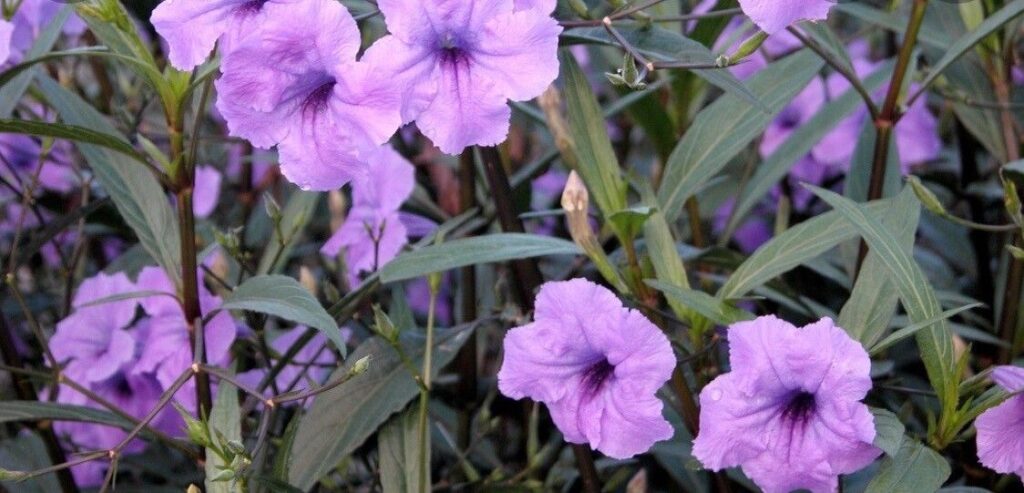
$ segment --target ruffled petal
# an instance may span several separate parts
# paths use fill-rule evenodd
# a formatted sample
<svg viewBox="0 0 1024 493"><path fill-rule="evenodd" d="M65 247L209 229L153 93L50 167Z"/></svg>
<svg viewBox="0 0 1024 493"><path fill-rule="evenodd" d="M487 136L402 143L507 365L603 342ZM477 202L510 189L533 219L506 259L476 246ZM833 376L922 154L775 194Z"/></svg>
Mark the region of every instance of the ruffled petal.
<svg viewBox="0 0 1024 493"><path fill-rule="evenodd" d="M172 65L181 70L191 70L204 61L213 49L218 38L229 29L234 10L249 0L164 0L154 9L150 19L155 28L167 43L169 49L168 57Z"/></svg>
<svg viewBox="0 0 1024 493"><path fill-rule="evenodd" d="M559 65L557 55L558 39L561 29L555 20L541 10L528 10L498 17L488 23L477 44L472 51L473 71L496 85L496 90L509 99L522 102L539 96L558 77Z"/></svg>
<svg viewBox="0 0 1024 493"><path fill-rule="evenodd" d="M744 13L762 30L769 34L774 34L799 21L806 20L825 20L830 10L836 3L831 0L739 0L740 6Z"/></svg>
<svg viewBox="0 0 1024 493"><path fill-rule="evenodd" d="M983 413L976 420L978 457L985 466L997 472L1005 474L1015 473L1024 477L1024 396L1018 395Z"/></svg>
<svg viewBox="0 0 1024 493"><path fill-rule="evenodd" d="M590 350L577 330L565 328L552 321L542 319L533 323L512 329L506 335L504 341L504 359L498 374L498 387L503 394L514 399L526 397L543 402L559 402L568 395L576 393L580 382L579 375L601 355Z"/></svg>
<svg viewBox="0 0 1024 493"><path fill-rule="evenodd" d="M471 145L492 146L499 144L506 139L510 123L511 111L504 97L493 82L478 74L467 61L460 60L443 63L440 70L440 81L437 94L429 106L417 120L418 127L443 153L455 155Z"/></svg>
<svg viewBox="0 0 1024 493"><path fill-rule="evenodd" d="M994 382L1008 392L1016 392L1024 390L1024 367L1006 366L996 367L992 372L991 376Z"/></svg>

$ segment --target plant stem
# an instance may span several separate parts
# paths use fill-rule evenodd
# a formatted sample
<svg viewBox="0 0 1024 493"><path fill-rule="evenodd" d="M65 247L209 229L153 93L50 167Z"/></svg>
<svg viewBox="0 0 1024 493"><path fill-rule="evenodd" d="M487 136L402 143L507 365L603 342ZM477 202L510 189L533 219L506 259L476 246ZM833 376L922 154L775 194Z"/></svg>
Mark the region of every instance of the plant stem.
<svg viewBox="0 0 1024 493"><path fill-rule="evenodd" d="M432 365L434 330L437 300L439 288L432 278L430 282L430 297L428 309L428 317L426 331L426 345L424 349L422 376L423 385L420 390L419 411L419 434L420 438L419 449L419 484L421 493L427 493L430 489L429 471L430 463L429 455L430 443L429 420L429 398L433 370ZM432 274L431 276L438 276L441 274Z"/></svg>
<svg viewBox="0 0 1024 493"><path fill-rule="evenodd" d="M461 349L456 357L455 363L459 376L456 393L461 405L457 434L457 445L464 449L469 445L471 434L472 412L475 405L477 386L477 347L475 337L471 337ZM465 213L475 205L476 177L473 152L470 148L463 153L460 159L459 176L460 202L460 213ZM476 273L474 265L460 269L460 323L468 323L477 318L476 281Z"/></svg>

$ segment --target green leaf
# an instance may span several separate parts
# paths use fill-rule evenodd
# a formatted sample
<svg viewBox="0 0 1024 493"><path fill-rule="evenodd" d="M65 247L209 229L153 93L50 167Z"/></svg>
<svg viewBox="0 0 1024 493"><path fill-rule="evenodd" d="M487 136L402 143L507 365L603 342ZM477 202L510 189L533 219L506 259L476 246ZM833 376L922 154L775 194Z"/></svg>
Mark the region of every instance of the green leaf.
<svg viewBox="0 0 1024 493"><path fill-rule="evenodd" d="M899 301L899 295L888 268L876 252L869 251L859 272L849 299L840 312L838 323L852 338L860 342L864 347L869 348L885 335ZM904 251L912 253L920 216L920 210L912 194L901 194L887 213L878 218L885 227L897 237Z"/></svg>
<svg viewBox="0 0 1024 493"><path fill-rule="evenodd" d="M381 282L388 283L412 279L434 273L477 264L501 262L518 259L556 255L582 255L582 250L572 242L556 238L536 235L513 233L504 233L453 240L437 245L427 246L401 255L386 265L380 271Z"/></svg>
<svg viewBox="0 0 1024 493"><path fill-rule="evenodd" d="M32 433L22 433L6 438L0 444L0 466L9 471L30 471L39 470L53 465L49 458L45 444L38 434ZM10 493L48 493L62 491L55 473L50 473L22 482L4 481L0 483L0 489Z"/></svg>
<svg viewBox="0 0 1024 493"><path fill-rule="evenodd" d="M641 191L644 202L654 211L644 225L644 236L648 255L654 268L657 279L675 286L688 290L690 286L683 261L678 252L675 239L668 223L663 213L653 207L657 201L649 184L643 183L641 187ZM692 314L685 304L668 297L667 302L677 317L683 320L691 320Z"/></svg>
<svg viewBox="0 0 1024 493"><path fill-rule="evenodd" d="M716 56L703 45L676 32L654 26L649 26L628 22L616 22L616 28L622 36L642 54L653 61L679 62L707 66L716 64ZM698 76L727 92L736 96L755 106L762 112L767 112L768 108L764 102L728 70L717 68L691 70ZM562 40L571 43L595 43L619 47L619 43L602 27L588 27L569 30L562 34Z"/></svg>
<svg viewBox="0 0 1024 493"><path fill-rule="evenodd" d="M4 132L55 138L96 145L121 153L138 161L145 162L145 158L140 154L129 144L118 137L97 131L87 127L72 125L25 120L15 120L1 119L0 124L0 132Z"/></svg>
<svg viewBox="0 0 1024 493"><path fill-rule="evenodd" d="M568 121L578 159L578 171L599 209L607 217L616 212L626 208L626 185L622 178L617 158L608 137L606 124L600 107L593 93L586 75L580 69L571 53L566 50L560 50L559 55L565 89L565 98L568 114Z"/></svg>
<svg viewBox="0 0 1024 493"><path fill-rule="evenodd" d="M41 421L45 420L58 421L70 421L99 424L129 430L135 427L133 423L109 412L92 408L74 405L40 401L26 401L10 400L0 402L0 423Z"/></svg>
<svg viewBox="0 0 1024 493"><path fill-rule="evenodd" d="M873 355L878 354L906 338L914 335L921 330L957 315L965 311L984 306L984 303L974 303L942 312L938 317L933 318L907 326L894 332L884 339L871 347L870 352Z"/></svg>
<svg viewBox="0 0 1024 493"><path fill-rule="evenodd" d="M290 468L290 461L300 421L300 419L292 419L289 422L282 437L274 458L272 469L273 479L286 483L288 478L288 472Z"/></svg>
<svg viewBox="0 0 1024 493"><path fill-rule="evenodd" d="M237 388L226 381L221 380L218 386L216 398L207 423L212 437L221 435L227 440L231 441L242 442L241 419ZM208 448L206 454L205 472L206 478L205 484L207 493L242 493L237 481L213 481L211 480L228 466L218 455L215 451Z"/></svg>
<svg viewBox="0 0 1024 493"><path fill-rule="evenodd" d="M929 282L910 254L902 248L894 235L877 221L869 218L861 207L855 203L833 192L809 185L804 185L820 198L833 207L855 226L872 251L876 252L890 270L904 307L913 322L921 323L935 319L941 320L916 333L916 337L922 360L926 368L931 385L936 391L942 404L943 418L951 417L957 407L959 379L957 373L957 363L950 331L941 317L941 307ZM909 188L904 190L903 194L914 194Z"/></svg>
<svg viewBox="0 0 1024 493"><path fill-rule="evenodd" d="M337 324L315 297L293 278L280 275L265 275L250 278L237 287L221 306L220 310L242 310L256 312L274 316L293 322L315 328L324 333L327 338L331 340L343 355L347 352Z"/></svg>
<svg viewBox="0 0 1024 493"><path fill-rule="evenodd" d="M973 47L988 36L1001 28L1016 17L1024 12L1024 0L1013 0L991 15L974 29L970 30L951 45L942 58L929 67L928 75L920 85L920 90L925 90L940 77L947 67L957 60Z"/></svg>
<svg viewBox="0 0 1024 493"><path fill-rule="evenodd" d="M904 440L905 426L895 414L885 409L870 407L870 410L873 416L876 430L876 436L872 444L884 451L889 457L896 457Z"/></svg>
<svg viewBox="0 0 1024 493"><path fill-rule="evenodd" d="M608 221L613 224L613 228L621 234L624 241L630 241L636 238L644 226L646 222L656 210L652 207L640 206L630 207L630 208L618 211L608 217Z"/></svg>
<svg viewBox="0 0 1024 493"><path fill-rule="evenodd" d="M888 13L863 3L855 2L841 2L834 7L836 11L858 18L868 23L877 25L891 31L901 34L905 31L907 24L906 16L899 16ZM936 48L945 49L949 46L948 36L924 26L918 36L918 41Z"/></svg>
<svg viewBox="0 0 1024 493"><path fill-rule="evenodd" d="M417 406L409 406L406 410L394 416L381 428L378 438L380 477L382 489L390 493L419 493L420 476L420 437ZM428 444L428 457L427 464L429 464L430 449ZM428 467L427 476L430 485L430 472Z"/></svg>
<svg viewBox="0 0 1024 493"><path fill-rule="evenodd" d="M694 194L758 136L774 118L808 83L822 67L824 62L813 53L806 49L769 65L752 79L749 86L759 99L771 110L766 114L732 94L725 95L700 112L668 160L658 197L662 210L670 222L678 218L687 199Z"/></svg>
<svg viewBox="0 0 1024 493"><path fill-rule="evenodd" d="M338 465L340 461L358 447L392 415L405 407L419 392L419 387L395 350L378 336L366 341L356 349L343 367L335 371L332 380L348 373L350 365L366 356L373 358L368 370L340 387L319 395L306 415L302 418L295 442L302 445L292 450L290 482L304 490L308 490ZM474 325L437 332L433 356L435 373L447 365L473 332ZM403 347L414 368L421 368L424 349L423 339L419 334L403 336Z"/></svg>
<svg viewBox="0 0 1024 493"><path fill-rule="evenodd" d="M37 58L49 52L52 48L61 34L64 25L71 14L71 7L63 6L37 38L25 56L26 60ZM0 118L6 118L10 116L32 81L38 70L19 74L8 83L0 87Z"/></svg>
<svg viewBox="0 0 1024 493"><path fill-rule="evenodd" d="M856 236L858 230L838 212L833 211L815 217L793 227L775 237L755 251L729 278L716 295L720 299L737 299L778 276L832 249L837 245ZM887 200L867 205L867 213L873 218L877 219L888 213L892 201Z"/></svg>
<svg viewBox="0 0 1024 493"><path fill-rule="evenodd" d="M743 191L738 195L734 211L731 215L728 230L730 234L739 226L746 215L780 180L786 176L790 169L830 132L856 110L863 108L864 103L857 91L851 88L839 96L827 103L809 120L792 133L780 146L759 165ZM869 91L874 91L887 81L892 69L892 63L887 63L862 82Z"/></svg>
<svg viewBox="0 0 1024 493"><path fill-rule="evenodd" d="M76 145L117 207L124 220L135 232L147 253L161 265L176 285L180 285L181 262L180 257L180 236L175 215L164 191L151 172L126 156L98 146L79 142ZM127 142L106 118L75 94L69 92L48 76L40 75L39 87L48 102L58 113L64 123L93 129Z"/></svg>
<svg viewBox="0 0 1024 493"><path fill-rule="evenodd" d="M729 325L741 321L752 320L757 317L747 311L732 305L727 302L716 298L702 291L690 289L684 289L654 280L646 280L648 285L662 292L668 297L682 304L719 325Z"/></svg>
<svg viewBox="0 0 1024 493"><path fill-rule="evenodd" d="M867 486L866 493L934 493L945 481L951 473L950 466L942 456L933 450L912 439L905 439L895 457L887 457L882 461L880 470L873 480Z"/></svg>

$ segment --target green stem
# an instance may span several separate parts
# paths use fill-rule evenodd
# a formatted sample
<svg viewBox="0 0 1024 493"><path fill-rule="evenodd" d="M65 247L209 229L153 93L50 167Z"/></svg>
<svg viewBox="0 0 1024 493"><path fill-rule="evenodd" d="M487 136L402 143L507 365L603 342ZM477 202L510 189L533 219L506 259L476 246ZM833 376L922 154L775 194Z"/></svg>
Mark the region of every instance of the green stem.
<svg viewBox="0 0 1024 493"><path fill-rule="evenodd" d="M438 284L432 277L430 282L430 297L426 333L427 333L422 375L423 385L420 392L419 409L419 432L420 436L419 451L419 484L421 493L426 493L430 490L429 477L429 448L430 444L429 421L429 395L431 387L433 342L436 306L438 293Z"/></svg>

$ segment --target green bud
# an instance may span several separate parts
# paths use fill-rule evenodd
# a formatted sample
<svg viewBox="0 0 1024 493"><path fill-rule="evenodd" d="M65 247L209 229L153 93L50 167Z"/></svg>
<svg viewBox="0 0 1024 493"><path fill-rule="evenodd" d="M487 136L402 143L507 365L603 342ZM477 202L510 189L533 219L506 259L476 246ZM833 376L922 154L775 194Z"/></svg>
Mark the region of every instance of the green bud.
<svg viewBox="0 0 1024 493"><path fill-rule="evenodd" d="M907 180L918 199L925 208L936 215L944 216L948 213L937 196L921 182L917 176L910 175Z"/></svg>
<svg viewBox="0 0 1024 493"><path fill-rule="evenodd" d="M381 309L379 305L374 305L373 307L375 323L373 329L379 336L392 343L397 341L399 336L400 332L393 323L388 315Z"/></svg>
<svg viewBox="0 0 1024 493"><path fill-rule="evenodd" d="M0 469L0 481L21 481L25 479L28 473L21 471L15 471L4 469Z"/></svg>
<svg viewBox="0 0 1024 493"><path fill-rule="evenodd" d="M268 192L264 192L264 203L266 211L269 217L276 223L280 221L282 217L281 207L271 194Z"/></svg>
<svg viewBox="0 0 1024 493"><path fill-rule="evenodd" d="M364 373L368 370L371 360L371 356L367 355L360 359L355 362L350 371L350 375L355 376Z"/></svg>
<svg viewBox="0 0 1024 493"><path fill-rule="evenodd" d="M196 419L186 410L176 403L171 403L183 419L185 423L185 428L186 434L193 443L203 447L209 447L212 442L208 428L204 423Z"/></svg>
<svg viewBox="0 0 1024 493"><path fill-rule="evenodd" d="M582 0L568 0L569 5L572 10L578 15L584 18L588 18L590 16L589 12L589 8L586 3Z"/></svg>

